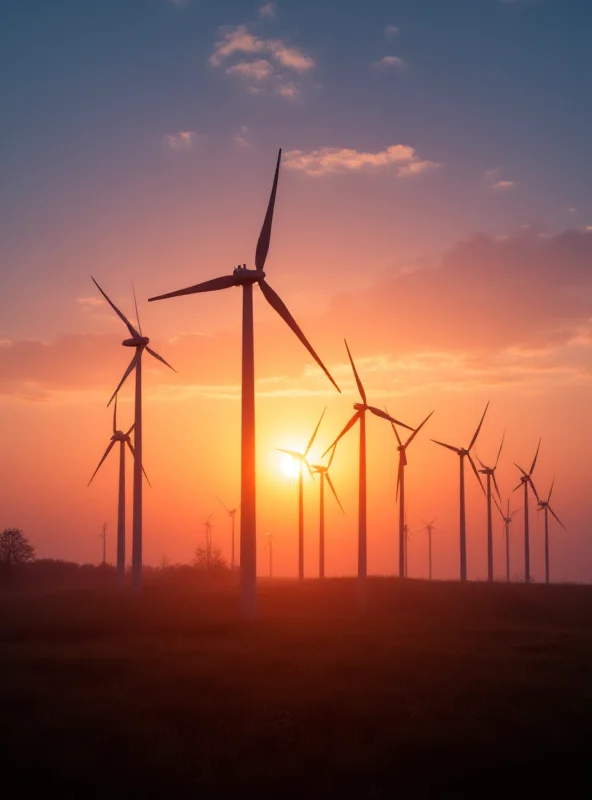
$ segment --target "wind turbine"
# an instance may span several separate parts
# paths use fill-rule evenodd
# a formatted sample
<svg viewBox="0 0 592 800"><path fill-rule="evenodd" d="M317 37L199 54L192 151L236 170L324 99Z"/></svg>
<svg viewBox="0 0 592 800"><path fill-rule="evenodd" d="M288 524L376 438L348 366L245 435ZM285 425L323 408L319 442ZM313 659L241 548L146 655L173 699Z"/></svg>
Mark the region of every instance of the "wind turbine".
<svg viewBox="0 0 592 800"><path fill-rule="evenodd" d="M98 536L103 539L102 552L102 567L106 566L106 532L108 524L107 522L104 522L102 528L102 533Z"/></svg>
<svg viewBox="0 0 592 800"><path fill-rule="evenodd" d="M504 522L505 551L506 561L506 578L507 582L510 582L510 526L512 522L514 513L515 515L519 509L519 508L510 511L510 499L507 500L507 509L505 515L494 496L494 500L497 507Z"/></svg>
<svg viewBox="0 0 592 800"><path fill-rule="evenodd" d="M428 523L425 523L425 526L418 532L427 531L428 535L428 570L429 580L432 580L432 534L434 529L435 529L434 525L435 519Z"/></svg>
<svg viewBox="0 0 592 800"><path fill-rule="evenodd" d="M231 571L235 571L235 521L236 513L240 507L240 504L233 508L228 508L220 498L216 496L216 498L227 512L231 520Z"/></svg>
<svg viewBox="0 0 592 800"><path fill-rule="evenodd" d="M126 534L125 501L125 450L126 444L134 457L134 448L131 443L130 435L134 427L133 423L126 433L117 428L117 395L114 404L113 425L113 432L108 446L93 474L87 485L89 486L105 460L116 443L120 443L119 460L119 478L118 507L117 538L117 577L120 588L125 584L125 538ZM145 477L149 485L151 485L145 472L142 468Z"/></svg>
<svg viewBox="0 0 592 800"><path fill-rule="evenodd" d="M548 520L548 513L550 512L559 523L564 530L567 530L559 518L550 505L550 501L554 485L555 477L553 480L547 499L543 501L539 500L538 505L538 511L543 510L545 518L545 569L546 583L550 583L549 552Z"/></svg>
<svg viewBox="0 0 592 800"><path fill-rule="evenodd" d="M403 529L404 541L404 577L407 578L408 576L408 550L409 530L406 513L405 512L405 517Z"/></svg>
<svg viewBox="0 0 592 800"><path fill-rule="evenodd" d="M395 424L391 423L398 443L399 460L397 482L396 498L398 499L400 494L399 511L399 577L406 577L406 571L405 560L406 562L404 532L406 516L405 507L405 468L407 464L406 450L417 434L430 418L434 412L432 411L414 431L408 438L405 443L403 443L396 428Z"/></svg>
<svg viewBox="0 0 592 800"><path fill-rule="evenodd" d="M365 585L367 574L367 518L366 495L366 412L370 411L374 415L412 431L411 427L393 418L387 413L373 406L368 405L365 391L358 374L346 341L344 340L358 389L362 402L354 404L355 413L333 443L328 447L323 456L327 454L352 427L359 421L360 425L359 468L358 548L358 572L359 600L361 609L365 608Z"/></svg>
<svg viewBox="0 0 592 800"><path fill-rule="evenodd" d="M325 578L325 530L324 507L325 480L327 481L332 492L337 502L343 513L345 513L330 477L329 472L335 453L335 447L333 447L327 466L319 465L312 465L312 470L314 474L319 474L320 476L319 537L319 579Z"/></svg>
<svg viewBox="0 0 592 800"><path fill-rule="evenodd" d="M213 526L211 522L212 515L210 514L206 519L204 523L205 529L206 551L206 568L209 572L210 566L212 546L212 530Z"/></svg>
<svg viewBox="0 0 592 800"><path fill-rule="evenodd" d="M501 496L495 475L502 449L505 437L505 430L504 432L495 463L493 467L488 467L476 456L481 466L480 473L486 475L487 481L487 547L488 569L488 581L492 582L494 578L493 557L493 542L492 519L492 500L491 483L493 480L494 488L501 502Z"/></svg>
<svg viewBox="0 0 592 800"><path fill-rule="evenodd" d="M541 439L540 439L530 470L528 473L514 461L515 466L519 469L522 474L519 484L515 487L514 491L522 487L524 488L524 536L525 558L525 582L530 583L530 552L529 529L528 487L530 486L535 496L538 504L540 500L537 492L531 477L535 467L540 449Z"/></svg>
<svg viewBox="0 0 592 800"><path fill-rule="evenodd" d="M478 426L467 448L460 448L435 440L431 440L439 445L455 452L459 456L460 464L460 577L461 581L467 581L466 529L465 500L464 457L468 457L471 466L482 490L485 493L479 474L471 456L470 452L476 441L484 420L489 405L488 401Z"/></svg>
<svg viewBox="0 0 592 800"><path fill-rule="evenodd" d="M272 188L266 214L256 248L254 270L247 269L246 265L238 266L231 275L226 275L173 292L150 298L150 301L190 294L220 290L241 285L243 294L242 348L241 499L241 532L240 551L241 609L246 615L254 616L256 612L256 498L254 356L253 323L253 284L258 284L264 297L295 334L327 376L336 389L340 390L281 299L265 280L264 267L269 248L281 157L281 148L278 156Z"/></svg>
<svg viewBox="0 0 592 800"><path fill-rule="evenodd" d="M275 448L279 451L289 455L299 464L298 475L298 559L299 579L303 581L304 575L304 514L303 491L303 465L306 466L311 476L314 474L307 458L315 439L326 409L322 412L321 416L304 452L288 450L280 448Z"/></svg>
<svg viewBox="0 0 592 800"><path fill-rule="evenodd" d="M135 370L135 396L134 439L135 449L133 471L133 512L132 535L132 585L134 592L141 592L142 576L142 544L143 530L142 507L142 458L143 454L142 425L142 355L144 350L171 369L176 371L168 362L148 346L150 341L148 337L143 336L134 291L134 299L138 327L138 331L109 298L93 277L93 281L105 299L129 330L131 337L123 341L122 345L126 347L133 347L136 351L127 369L108 403L110 405L131 372Z"/></svg>

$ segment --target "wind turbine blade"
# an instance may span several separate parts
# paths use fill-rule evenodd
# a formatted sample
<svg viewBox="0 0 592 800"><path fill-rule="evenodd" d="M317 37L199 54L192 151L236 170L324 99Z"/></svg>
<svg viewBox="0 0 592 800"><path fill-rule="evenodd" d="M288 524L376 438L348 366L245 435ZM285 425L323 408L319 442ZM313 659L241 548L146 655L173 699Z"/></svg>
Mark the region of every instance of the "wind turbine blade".
<svg viewBox="0 0 592 800"><path fill-rule="evenodd" d="M115 443L115 441L111 441L106 450L98 465L93 474L87 485L89 486L103 463L104 462Z"/></svg>
<svg viewBox="0 0 592 800"><path fill-rule="evenodd" d="M327 471L329 469L333 461L336 449L336 445L334 445L331 453L327 467Z"/></svg>
<svg viewBox="0 0 592 800"><path fill-rule="evenodd" d="M329 475L327 474L326 473L326 478L333 494L339 506L344 514L345 514L345 512L336 492L336 491Z"/></svg>
<svg viewBox="0 0 592 800"><path fill-rule="evenodd" d="M489 406L489 401L488 401L481 419L476 431L467 450L471 450L477 438L480 431L486 414Z"/></svg>
<svg viewBox="0 0 592 800"><path fill-rule="evenodd" d="M497 482L495 475L495 472L493 472L492 477L495 489L500 500L501 502L501 496Z"/></svg>
<svg viewBox="0 0 592 800"><path fill-rule="evenodd" d="M117 394L115 397L114 409L113 420L113 433L115 434L117 427L116 421L117 417Z"/></svg>
<svg viewBox="0 0 592 800"><path fill-rule="evenodd" d="M118 385L115 391L108 402L107 406L109 406L118 393L127 378L136 366L140 357L141 350L137 349L130 363Z"/></svg>
<svg viewBox="0 0 592 800"><path fill-rule="evenodd" d="M520 471L523 475L524 477L528 477L528 475L523 468L519 466L516 462L513 462L514 464Z"/></svg>
<svg viewBox="0 0 592 800"><path fill-rule="evenodd" d="M357 411L348 422L344 428L336 439L325 451L322 456L323 457L328 453L331 448L335 448L338 442L353 426L357 422L360 417L362 412Z"/></svg>
<svg viewBox="0 0 592 800"><path fill-rule="evenodd" d="M127 441L128 446L134 459L135 459L135 452L134 448L131 444L131 442ZM142 471L147 482L150 487L151 488L152 488L151 483L148 478L147 474L142 464Z"/></svg>
<svg viewBox="0 0 592 800"><path fill-rule="evenodd" d="M433 410L423 421L413 432L407 440L406 445L407 447L415 437L430 418L434 412Z"/></svg>
<svg viewBox="0 0 592 800"><path fill-rule="evenodd" d="M532 474L536 465L536 464L538 457L539 452L542 439L540 439L537 448L532 464L529 475L530 474Z"/></svg>
<svg viewBox="0 0 592 800"><path fill-rule="evenodd" d="M404 468L403 455L404 457L404 451L401 451L400 454L397 477L396 498L397 502L399 497L400 484L402 479L402 475Z"/></svg>
<svg viewBox="0 0 592 800"><path fill-rule="evenodd" d="M521 482L511 491L513 492L517 491L519 489L523 486L523 483Z"/></svg>
<svg viewBox="0 0 592 800"><path fill-rule="evenodd" d="M140 336L142 336L142 330L140 321L138 308L136 294L134 285L132 280L132 287L136 316Z"/></svg>
<svg viewBox="0 0 592 800"><path fill-rule="evenodd" d="M275 448L277 451L282 452L291 456L295 459L299 459L302 455L296 451L293 451L281 448Z"/></svg>
<svg viewBox="0 0 592 800"><path fill-rule="evenodd" d="M528 482L530 485L535 496L537 500L537 502L541 502L537 491L532 479L529 478Z"/></svg>
<svg viewBox="0 0 592 800"><path fill-rule="evenodd" d="M273 290L265 280L260 280L259 284L261 291L268 302L291 329L295 334L327 376L331 382L340 393L341 391L327 369L306 338L298 325L277 293Z"/></svg>
<svg viewBox="0 0 592 800"><path fill-rule="evenodd" d="M103 296L111 307L124 323L127 327L130 332L132 337L138 338L140 335L125 316L115 305L106 294L94 278L95 277L91 277L93 281Z"/></svg>
<svg viewBox="0 0 592 800"><path fill-rule="evenodd" d="M502 519L505 519L505 516L500 505L495 497L495 495L493 495L493 499L496 507L501 515Z"/></svg>
<svg viewBox="0 0 592 800"><path fill-rule="evenodd" d="M278 155L272 188L265 217L256 247L255 262L256 269L262 271L264 267L268 252L270 243L274 209L276 197L281 157L281 148Z"/></svg>
<svg viewBox="0 0 592 800"><path fill-rule="evenodd" d="M325 407L309 442L304 452L304 457L307 456L312 446L326 410L326 407Z"/></svg>
<svg viewBox="0 0 592 800"><path fill-rule="evenodd" d="M413 431L413 428L392 417L385 412L373 406L367 406L368 410L375 415L384 419L407 429Z"/></svg>
<svg viewBox="0 0 592 800"><path fill-rule="evenodd" d="M453 451L458 454L459 452L459 448L457 448L451 445L441 442L437 440L433 439L429 440L439 445L449 449Z"/></svg>
<svg viewBox="0 0 592 800"><path fill-rule="evenodd" d="M312 478L314 479L314 474L312 470L311 466L306 458L301 459L303 460L306 465L308 470L311 477Z"/></svg>
<svg viewBox="0 0 592 800"><path fill-rule="evenodd" d="M220 290L232 287L238 285L237 278L233 275L228 275L209 280L186 288L161 295L149 298L149 302L165 299L173 297Z"/></svg>
<svg viewBox="0 0 592 800"><path fill-rule="evenodd" d="M126 436L129 436L131 434L135 427L135 423L134 422L128 430L126 434Z"/></svg>
<svg viewBox="0 0 592 800"><path fill-rule="evenodd" d="M396 437L399 447L402 447L402 441L398 433L398 431L394 422L391 422L391 426ZM385 406L384 410L390 418L390 415L386 406Z"/></svg>
<svg viewBox="0 0 592 800"><path fill-rule="evenodd" d="M483 469L487 469L485 464L482 462L477 453L476 448L475 451L475 455L480 465Z"/></svg>
<svg viewBox="0 0 592 800"><path fill-rule="evenodd" d="M521 507L519 507L517 508L512 510L508 515L508 516L512 516L516 514L517 513L521 510Z"/></svg>
<svg viewBox="0 0 592 800"><path fill-rule="evenodd" d="M160 361L168 367L173 371L177 372L177 370L170 365L166 360L149 347L145 347L146 351L152 356L156 359Z"/></svg>
<svg viewBox="0 0 592 800"><path fill-rule="evenodd" d="M553 491L555 479L555 477L554 475L552 482L550 490L548 495L547 502L548 503L550 502L551 496Z"/></svg>
<svg viewBox="0 0 592 800"><path fill-rule="evenodd" d="M214 495L218 501L229 514L231 513L231 511L217 495Z"/></svg>
<svg viewBox="0 0 592 800"><path fill-rule="evenodd" d="M504 430L500 446L495 463L494 468L496 470L499 460L502 450L505 438L505 430Z"/></svg>
<svg viewBox="0 0 592 800"><path fill-rule="evenodd" d="M367 399L365 391L363 385L359 376L352 357L346 340L344 339L345 344L348 355L352 368L357 385L360 396L362 400L365 405L367 404Z"/></svg>
<svg viewBox="0 0 592 800"><path fill-rule="evenodd" d="M567 531L567 529L557 515L549 505L548 507L549 511L558 522L565 531Z"/></svg>
<svg viewBox="0 0 592 800"><path fill-rule="evenodd" d="M481 479L478 471L476 467L470 454L471 453L467 453L467 456L477 479L482 490L484 495L486 496L486 492Z"/></svg>

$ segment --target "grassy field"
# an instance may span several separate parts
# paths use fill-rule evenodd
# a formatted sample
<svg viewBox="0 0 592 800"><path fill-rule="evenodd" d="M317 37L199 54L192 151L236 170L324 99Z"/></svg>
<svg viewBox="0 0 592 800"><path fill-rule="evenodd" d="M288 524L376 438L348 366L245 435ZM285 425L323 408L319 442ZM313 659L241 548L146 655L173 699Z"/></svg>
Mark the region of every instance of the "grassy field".
<svg viewBox="0 0 592 800"><path fill-rule="evenodd" d="M287 798L493 797L500 794L549 796L552 790L576 797L591 797L592 775L588 754L592 717L592 587L405 582L377 579L370 582L368 612L364 619L355 614L355 585L350 581L261 583L260 618L250 623L237 618L234 588L210 589L148 585L142 598L106 592L66 592L40 596L6 596L0 599L0 745L3 787L58 794L63 798L220 797Z"/></svg>

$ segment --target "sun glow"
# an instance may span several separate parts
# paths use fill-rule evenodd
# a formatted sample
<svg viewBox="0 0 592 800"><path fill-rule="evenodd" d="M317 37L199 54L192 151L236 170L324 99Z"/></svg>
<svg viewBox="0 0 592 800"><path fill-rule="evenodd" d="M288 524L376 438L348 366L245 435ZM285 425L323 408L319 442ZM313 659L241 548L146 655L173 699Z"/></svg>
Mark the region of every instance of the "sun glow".
<svg viewBox="0 0 592 800"><path fill-rule="evenodd" d="M283 475L289 478L293 478L298 477L300 465L298 461L288 454L283 454L280 459L279 468Z"/></svg>

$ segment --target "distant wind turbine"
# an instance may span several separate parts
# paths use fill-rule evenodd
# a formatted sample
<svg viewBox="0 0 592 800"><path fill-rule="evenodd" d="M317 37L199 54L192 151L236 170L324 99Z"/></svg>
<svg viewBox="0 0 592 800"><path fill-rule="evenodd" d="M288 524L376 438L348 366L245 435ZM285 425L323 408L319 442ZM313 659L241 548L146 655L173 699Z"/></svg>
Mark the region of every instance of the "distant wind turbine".
<svg viewBox="0 0 592 800"><path fill-rule="evenodd" d="M151 301L178 296L219 290L241 285L243 294L242 347L241 505L240 577L241 581L241 607L244 614L254 616L256 612L256 494L254 362L253 315L253 285L257 283L266 300L292 330L339 392L339 388L281 299L265 280L264 268L269 248L281 157L281 148L278 156L270 199L256 249L254 271L239 265L232 274L217 278L149 299Z"/></svg>
<svg viewBox="0 0 592 800"><path fill-rule="evenodd" d="M303 581L304 575L304 514L303 491L303 471L302 467L306 466L311 476L314 474L307 458L315 439L326 409L322 412L321 416L304 452L295 451L279 448L275 448L280 452L290 455L299 465L298 474L298 567L299 579Z"/></svg>
<svg viewBox="0 0 592 800"><path fill-rule="evenodd" d="M319 579L325 578L325 525L324 504L325 480L327 481L332 492L337 502L343 513L345 513L330 477L329 472L335 453L335 447L333 447L327 466L319 465L312 465L313 474L320 474L320 505L319 510L320 514L319 521Z"/></svg>
<svg viewBox="0 0 592 800"><path fill-rule="evenodd" d="M395 424L391 423L398 443L399 461L398 468L396 498L400 497L399 506L399 577L406 577L407 571L405 567L405 550L404 531L406 515L405 508L405 468L407 465L407 458L406 451L411 442L430 418L434 412L432 411L412 433L403 444L396 427Z"/></svg>
<svg viewBox="0 0 592 800"><path fill-rule="evenodd" d="M231 571L235 571L235 521L236 513L240 507L240 503L237 507L231 508L227 507L223 501L215 494L216 498L227 512L231 520Z"/></svg>
<svg viewBox="0 0 592 800"><path fill-rule="evenodd" d="M550 581L550 570L549 547L548 522L548 514L551 513L564 530L567 530L559 518L550 505L550 501L554 486L555 478L553 479L547 499L543 501L539 500L538 505L538 510L544 510L545 526L545 575L547 585Z"/></svg>
<svg viewBox="0 0 592 800"><path fill-rule="evenodd" d="M505 514L503 511L494 496L495 503L502 517L504 524L505 551L506 563L506 578L507 582L510 582L510 527L513 519L513 515L516 514L519 508L510 511L510 499L507 500L507 509Z"/></svg>
<svg viewBox="0 0 592 800"><path fill-rule="evenodd" d="M98 536L103 539L102 552L102 566L106 566L106 534L108 523L104 521L102 528L102 533Z"/></svg>
<svg viewBox="0 0 592 800"><path fill-rule="evenodd" d="M487 500L487 547L488 569L488 581L492 582L494 578L493 553L492 507L492 500L491 483L493 482L496 493L501 502L501 497L495 474L503 446L505 435L504 431L495 463L493 467L488 467L476 456L481 466L480 473L486 475L487 481L487 490L486 494Z"/></svg>
<svg viewBox="0 0 592 800"><path fill-rule="evenodd" d="M114 404L113 425L113 433L109 444L105 452L88 483L89 486L105 460L116 443L120 443L119 462L119 475L117 541L117 576L118 584L121 588L125 582L125 539L126 535L125 498L125 450L126 444L134 457L134 449L129 438L134 427L133 423L126 433L117 428L117 395ZM143 471L146 479L150 485L144 469Z"/></svg>
<svg viewBox="0 0 592 800"><path fill-rule="evenodd" d="M212 530L213 526L211 522L212 515L210 514L206 519L204 523L205 530L206 552L206 569L209 570L211 565L212 543Z"/></svg>
<svg viewBox="0 0 592 800"><path fill-rule="evenodd" d="M366 412L370 411L374 415L412 431L411 427L395 419L381 409L368 405L365 391L358 374L346 341L344 341L362 402L354 404L355 413L335 440L327 449L323 455L323 458L359 420L360 426L359 467L358 550L358 579L360 608L365 609L365 591L367 572L367 517L366 494Z"/></svg>
<svg viewBox="0 0 592 800"><path fill-rule="evenodd" d="M525 582L530 583L530 551L529 528L528 486L530 486L538 504L540 500L531 476L534 470L537 461L541 443L540 439L531 467L528 473L514 461L515 466L519 469L522 474L520 482L513 491L515 491L522 487L524 488L524 537L525 559Z"/></svg>
<svg viewBox="0 0 592 800"><path fill-rule="evenodd" d="M485 494L485 491L478 472L470 453L471 450L475 444L483 423L490 402L488 402L478 426L467 448L460 448L435 440L431 440L439 445L455 452L459 456L460 464L460 577L461 581L467 580L466 530L465 499L464 462L465 457L468 457L469 461L481 488Z"/></svg>
<svg viewBox="0 0 592 800"><path fill-rule="evenodd" d="M428 572L429 580L432 580L432 534L435 529L434 525L435 519L428 523L424 523L424 527L418 532L427 531L428 537Z"/></svg>
<svg viewBox="0 0 592 800"><path fill-rule="evenodd" d="M138 331L109 298L93 277L93 281L105 299L129 330L131 337L123 341L122 345L126 347L133 347L136 351L127 369L108 403L110 405L131 372L135 370L135 397L134 442L135 448L133 474L133 512L132 535L132 585L134 592L141 592L142 576L142 543L143 531L142 508L142 450L143 446L142 435L142 355L145 350L152 356L174 371L176 371L168 362L148 346L150 340L142 334L134 291L134 297Z"/></svg>

